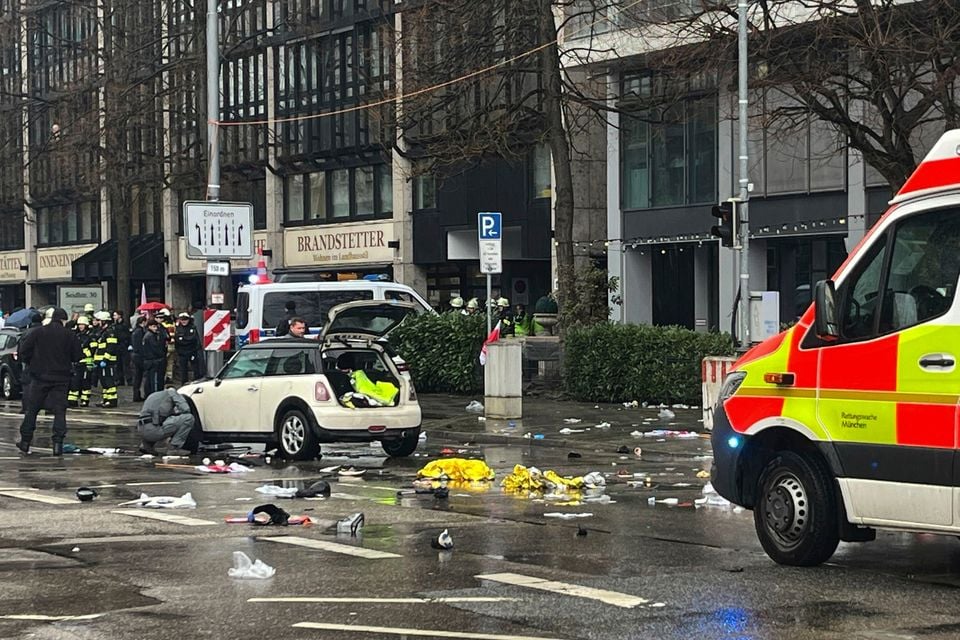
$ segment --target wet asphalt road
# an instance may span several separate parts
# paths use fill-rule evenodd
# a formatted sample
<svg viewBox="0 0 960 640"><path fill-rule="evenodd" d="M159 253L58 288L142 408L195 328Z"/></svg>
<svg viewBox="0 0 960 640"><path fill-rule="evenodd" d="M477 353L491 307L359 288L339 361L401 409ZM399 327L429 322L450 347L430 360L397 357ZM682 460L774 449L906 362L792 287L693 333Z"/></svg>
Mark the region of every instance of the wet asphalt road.
<svg viewBox="0 0 960 640"><path fill-rule="evenodd" d="M423 637L452 638L879 638L955 638L960 636L960 542L951 537L880 533L874 544L843 544L829 565L812 569L781 568L767 559L756 542L750 513L727 507L693 505L705 481L696 474L710 465L707 439L639 438L628 435L636 429L697 427L698 412L681 412L672 426L655 419L656 411L542 402L527 403L527 420L513 427L464 414L462 399L425 398L427 440L414 458L390 460L376 446L325 446L323 460L303 464L277 461L246 474L209 476L189 468L163 467L132 454L113 457L74 455L57 460L38 453L22 460L15 452L16 407L0 403L0 638L61 639L144 639L249 637L347 639ZM502 494L498 481L516 464L534 465L566 475L602 471L612 503L566 505ZM417 470L446 447L485 459L499 479L486 489L453 487L447 500L396 494L410 488ZM135 447L129 410L71 414L70 441L81 446ZM116 512L119 504L141 494L178 496L189 491L198 503L197 509L161 512L191 519L177 522L150 520ZM223 519L271 500L294 514L306 514L318 521L314 526L279 528L224 524ZM334 484L331 500L264 499L253 490L260 485L303 486L324 476ZM277 569L270 580L237 580L227 577L233 551L243 551ZM336 535L331 526L340 518L361 510L367 522L359 539ZM319 470L337 464L367 469L360 479L346 480ZM451 553L431 549L430 540L446 527L455 540ZM98 487L101 496L90 504L72 498L78 486ZM563 593L514 584L532 579L553 581ZM547 512L592 513L590 517L566 521L544 517ZM342 545L316 548L277 542L276 537ZM560 435L560 428L590 428L605 419L611 428ZM387 557L364 557L343 553L357 548L388 553ZM643 447L642 457L615 453L619 445ZM22 619L31 616L89 616L70 620ZM543 441L519 437L526 431L545 434ZM480 577L513 573L506 583ZM561 417L583 417L581 424L565 425ZM38 431L37 444L43 446L49 423ZM651 499L677 499L677 505L647 503Z"/></svg>

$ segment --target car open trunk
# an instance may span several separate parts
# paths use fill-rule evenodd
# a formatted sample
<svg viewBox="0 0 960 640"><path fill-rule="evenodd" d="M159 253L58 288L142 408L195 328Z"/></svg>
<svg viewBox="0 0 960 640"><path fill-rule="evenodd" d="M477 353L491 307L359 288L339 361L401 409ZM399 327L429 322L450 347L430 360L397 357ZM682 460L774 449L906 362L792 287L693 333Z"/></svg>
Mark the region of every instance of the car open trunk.
<svg viewBox="0 0 960 640"><path fill-rule="evenodd" d="M375 344L363 347L335 343L324 348L323 355L323 371L338 402L343 406L359 409L393 407L399 404L403 386L390 359L382 348Z"/></svg>

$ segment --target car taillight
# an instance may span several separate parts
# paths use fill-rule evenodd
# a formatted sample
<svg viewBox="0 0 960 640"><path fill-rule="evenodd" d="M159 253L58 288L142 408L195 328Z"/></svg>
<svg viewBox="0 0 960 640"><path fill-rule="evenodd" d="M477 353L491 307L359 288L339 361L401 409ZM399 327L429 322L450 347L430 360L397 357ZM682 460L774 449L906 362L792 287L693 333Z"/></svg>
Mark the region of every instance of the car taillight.
<svg viewBox="0 0 960 640"><path fill-rule="evenodd" d="M323 382L317 382L315 385L315 397L316 401L321 402L326 402L330 400L330 394L326 386Z"/></svg>
<svg viewBox="0 0 960 640"><path fill-rule="evenodd" d="M410 365L405 362L397 362L399 363L395 363L397 370L401 373L409 372L410 370Z"/></svg>
<svg viewBox="0 0 960 640"><path fill-rule="evenodd" d="M411 380L409 383L409 394L408 399L412 402L417 401L417 395L414 384Z"/></svg>

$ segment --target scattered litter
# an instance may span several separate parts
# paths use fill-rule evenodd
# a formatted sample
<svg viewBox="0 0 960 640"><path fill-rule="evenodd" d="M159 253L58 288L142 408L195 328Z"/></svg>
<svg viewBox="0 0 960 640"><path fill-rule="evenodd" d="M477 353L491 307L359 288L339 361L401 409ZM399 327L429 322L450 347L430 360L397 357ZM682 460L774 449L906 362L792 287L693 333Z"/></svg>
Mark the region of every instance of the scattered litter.
<svg viewBox="0 0 960 640"><path fill-rule="evenodd" d="M337 471L340 469L340 465L333 465L335 466L330 466L322 468L319 471L322 473L332 473Z"/></svg>
<svg viewBox="0 0 960 640"><path fill-rule="evenodd" d="M239 497L234 499L236 500L234 501L251 501L254 499L250 497Z"/></svg>
<svg viewBox="0 0 960 640"><path fill-rule="evenodd" d="M621 454L625 454L629 453L629 450L627 446L623 445L622 445L617 448L616 453Z"/></svg>
<svg viewBox="0 0 960 640"><path fill-rule="evenodd" d="M179 456L165 455L161 457L162 462L167 462L177 460L181 460L188 459L188 456Z"/></svg>
<svg viewBox="0 0 960 640"><path fill-rule="evenodd" d="M338 521L336 527L337 533L344 534L349 534L354 537L356 537L363 526L365 521L363 513L357 512Z"/></svg>
<svg viewBox="0 0 960 640"><path fill-rule="evenodd" d="M314 523L307 515L297 516L292 516L284 510L273 504L267 504L256 507L244 516L234 517L228 516L223 519L227 524L240 524L247 523L261 526L274 525L280 526L297 525L303 525L308 526Z"/></svg>
<svg viewBox="0 0 960 640"><path fill-rule="evenodd" d="M486 417L482 416L478 416L477 420L479 421L477 422L484 422L486 421Z"/></svg>
<svg viewBox="0 0 960 640"><path fill-rule="evenodd" d="M228 576L232 578L243 579L268 579L273 577L277 571L274 568L264 563L259 558L254 562L244 553L236 550L233 554L233 568L228 570Z"/></svg>
<svg viewBox="0 0 960 640"><path fill-rule="evenodd" d="M95 490L87 487L81 487L76 490L76 496L80 502L90 502L100 494Z"/></svg>
<svg viewBox="0 0 960 640"><path fill-rule="evenodd" d="M149 454L144 454L140 456L139 455L139 459L148 461L152 460L154 456L153 456Z"/></svg>
<svg viewBox="0 0 960 640"><path fill-rule="evenodd" d="M227 465L218 460L213 464L204 464L195 466L194 469L201 472L214 474L235 473L244 473L254 471L250 467L234 462Z"/></svg>
<svg viewBox="0 0 960 640"><path fill-rule="evenodd" d="M584 431L585 430L581 429L561 428L563 429L560 429L559 433L563 435L567 435L577 433L583 433Z"/></svg>
<svg viewBox="0 0 960 640"><path fill-rule="evenodd" d="M583 526L578 524L578 528L577 531L576 536L580 537L584 537L588 535L588 530L584 528L583 527Z"/></svg>
<svg viewBox="0 0 960 640"><path fill-rule="evenodd" d="M494 471L482 460L458 458L447 458L431 461L417 472L418 478L441 479L447 479L453 481L465 481L469 482L484 481L492 481L495 477Z"/></svg>
<svg viewBox="0 0 960 640"><path fill-rule="evenodd" d="M704 503L710 506L729 507L733 504L717 492L709 481L703 488Z"/></svg>
<svg viewBox="0 0 960 640"><path fill-rule="evenodd" d="M574 519L591 517L594 515L588 512L584 513L574 513L552 512L547 512L549 513L544 513L544 517L555 518L566 520L572 520Z"/></svg>
<svg viewBox="0 0 960 640"><path fill-rule="evenodd" d="M605 485L605 478L598 472L591 472L584 476L572 477L564 477L552 470L542 471L536 467L526 467L522 465L516 465L513 470L501 483L504 492L519 495L542 494L549 499L578 499L583 490L591 490L595 492L602 492Z"/></svg>
<svg viewBox="0 0 960 640"><path fill-rule="evenodd" d="M567 454L567 458L570 459L575 459L582 458L582 454L579 453L574 451L572 451Z"/></svg>
<svg viewBox="0 0 960 640"><path fill-rule="evenodd" d="M673 403L672 408L677 409L690 409L689 405L683 404L674 404Z"/></svg>
<svg viewBox="0 0 960 640"><path fill-rule="evenodd" d="M640 447L636 447L633 451L634 455L638 458L642 457L642 448Z"/></svg>
<svg viewBox="0 0 960 640"><path fill-rule="evenodd" d="M622 403L623 407L626 408L638 408L639 406L639 402L635 400L631 402L626 402Z"/></svg>
<svg viewBox="0 0 960 640"><path fill-rule="evenodd" d="M635 430L630 433L631 436L636 437L643 437L644 435L643 433L638 430Z"/></svg>
<svg viewBox="0 0 960 640"><path fill-rule="evenodd" d="M87 451L109 457L118 455L124 452L119 448L107 448L93 447L80 450L80 452Z"/></svg>
<svg viewBox="0 0 960 640"><path fill-rule="evenodd" d="M445 550L449 550L453 548L454 544L452 538L449 534L447 529L444 529L437 538L431 540L431 546L436 549Z"/></svg>
<svg viewBox="0 0 960 640"><path fill-rule="evenodd" d="M261 494L269 496L287 498L294 498L298 492L297 487L283 487L275 485L271 485L267 484L256 488L255 491Z"/></svg>
<svg viewBox="0 0 960 640"><path fill-rule="evenodd" d="M341 469L338 473L338 475L348 477L358 477L363 475L366 470L362 469L356 469L353 467L346 469Z"/></svg>
<svg viewBox="0 0 960 640"><path fill-rule="evenodd" d="M581 420L583 419L575 418L567 418L562 421L567 424L577 424L583 421Z"/></svg>
<svg viewBox="0 0 960 640"><path fill-rule="evenodd" d="M418 441L423 442L427 440L427 433L423 431L422 430L418 437Z"/></svg>
<svg viewBox="0 0 960 640"><path fill-rule="evenodd" d="M605 494L600 495L586 496L584 498L584 502L592 504L615 504L615 502L610 496Z"/></svg>
<svg viewBox="0 0 960 640"><path fill-rule="evenodd" d="M612 425L608 422L602 422L596 425L595 424L595 428L600 429L609 429Z"/></svg>
<svg viewBox="0 0 960 640"><path fill-rule="evenodd" d="M80 547L76 546L71 549L71 552L76 553L77 553L80 551Z"/></svg>
<svg viewBox="0 0 960 640"><path fill-rule="evenodd" d="M545 439L545 438L544 434L534 434L533 437L533 439L537 440L541 440Z"/></svg>
<svg viewBox="0 0 960 640"><path fill-rule="evenodd" d="M601 473L594 471L583 476L584 485L588 488L592 489L605 487L606 483L604 477Z"/></svg>
<svg viewBox="0 0 960 640"><path fill-rule="evenodd" d="M631 435L643 437L654 437L658 438L667 437L674 437L680 439L691 439L700 437L696 432L661 429L657 429L642 433L637 431L631 433Z"/></svg>
<svg viewBox="0 0 960 640"><path fill-rule="evenodd" d="M526 432L522 437L526 439L531 439L532 437L532 433L530 432Z"/></svg>
<svg viewBox="0 0 960 640"><path fill-rule="evenodd" d="M673 506L679 504L679 499L675 498L656 499L655 497L651 496L648 500L648 505L663 504Z"/></svg>
<svg viewBox="0 0 960 640"><path fill-rule="evenodd" d="M164 496L159 496L151 497L144 493L137 499L121 503L119 506L137 506L145 508L166 508L170 509L183 508L196 508L197 504L190 493L189 492L180 497Z"/></svg>
<svg viewBox="0 0 960 640"><path fill-rule="evenodd" d="M710 472L705 470L701 470L696 473L697 478L703 478L701 479L709 478L710 476Z"/></svg>
<svg viewBox="0 0 960 640"><path fill-rule="evenodd" d="M667 420L674 419L676 416L674 412L669 409L664 408L660 410L658 414L658 418L662 420Z"/></svg>
<svg viewBox="0 0 960 640"><path fill-rule="evenodd" d="M202 464L205 465L210 465L212 462L210 458L208 457L204 457L202 460Z"/></svg>
<svg viewBox="0 0 960 640"><path fill-rule="evenodd" d="M481 402L474 400L467 405L465 409L467 412L476 413L482 413L484 410L484 406Z"/></svg>

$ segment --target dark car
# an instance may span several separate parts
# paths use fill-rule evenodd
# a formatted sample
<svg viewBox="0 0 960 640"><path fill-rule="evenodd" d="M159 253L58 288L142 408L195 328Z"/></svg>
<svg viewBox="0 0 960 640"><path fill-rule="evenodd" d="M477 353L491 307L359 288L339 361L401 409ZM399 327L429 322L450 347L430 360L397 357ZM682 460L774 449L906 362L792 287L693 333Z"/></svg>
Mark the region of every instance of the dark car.
<svg viewBox="0 0 960 640"><path fill-rule="evenodd" d="M17 357L17 348L21 333L20 329L12 328L0 329L0 398L7 400L13 400L19 398L21 391L21 377L22 367Z"/></svg>

